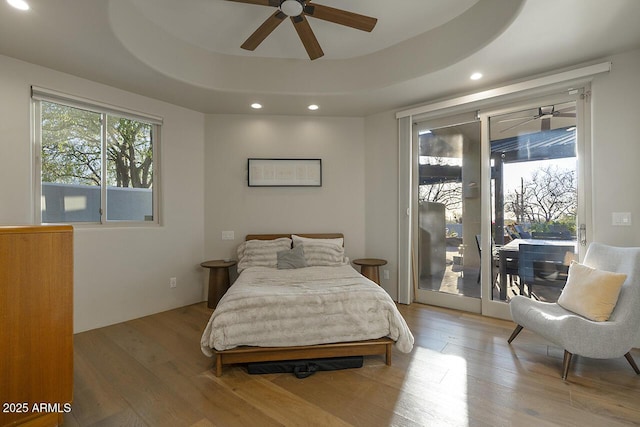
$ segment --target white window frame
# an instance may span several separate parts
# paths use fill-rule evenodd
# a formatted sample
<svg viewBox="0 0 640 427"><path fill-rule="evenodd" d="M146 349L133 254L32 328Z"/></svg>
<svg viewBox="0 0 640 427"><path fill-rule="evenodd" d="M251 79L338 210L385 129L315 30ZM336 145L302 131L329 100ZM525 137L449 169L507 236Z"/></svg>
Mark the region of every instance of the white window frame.
<svg viewBox="0 0 640 427"><path fill-rule="evenodd" d="M40 87L31 86L31 109L33 164L33 185L34 215L35 223L42 224L42 131L41 102L50 102L74 108L84 109L101 115L104 124L107 116L121 117L142 122L151 125L153 170L152 201L153 221L111 220L107 220L107 194L106 151L103 146L106 142L106 126L102 126L102 166L100 192L101 198L100 222L69 222L75 226L131 226L135 227L148 226L157 226L161 224L159 211L161 187L160 154L161 136L163 119L160 117L79 97Z"/></svg>

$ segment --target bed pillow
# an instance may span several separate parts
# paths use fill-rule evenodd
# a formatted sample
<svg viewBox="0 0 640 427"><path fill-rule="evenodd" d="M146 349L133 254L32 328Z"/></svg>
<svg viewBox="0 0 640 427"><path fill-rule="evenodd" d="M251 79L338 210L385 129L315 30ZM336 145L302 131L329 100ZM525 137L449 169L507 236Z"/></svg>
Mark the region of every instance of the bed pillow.
<svg viewBox="0 0 640 427"><path fill-rule="evenodd" d="M616 305L621 288L627 276L626 274L616 273L595 269L573 261L570 265L567 282L557 302L563 308L595 321L607 321Z"/></svg>
<svg viewBox="0 0 640 427"><path fill-rule="evenodd" d="M238 255L238 263L237 267L238 273L249 267L260 266L275 268L277 267L277 252L291 249L291 239L287 238L279 238L272 240L251 240L244 242L239 246L237 251Z"/></svg>
<svg viewBox="0 0 640 427"><path fill-rule="evenodd" d="M344 248L333 243L317 241L307 241L300 247L303 247L305 259L308 266L337 266L347 264L348 260L344 255Z"/></svg>
<svg viewBox="0 0 640 427"><path fill-rule="evenodd" d="M293 234L292 237L294 247L301 245L307 242L314 242L331 243L343 247L344 243L344 238L313 238L305 237Z"/></svg>
<svg viewBox="0 0 640 427"><path fill-rule="evenodd" d="M284 250L277 253L277 269L294 269L307 267L306 260L304 254L303 246L298 246L289 250Z"/></svg>

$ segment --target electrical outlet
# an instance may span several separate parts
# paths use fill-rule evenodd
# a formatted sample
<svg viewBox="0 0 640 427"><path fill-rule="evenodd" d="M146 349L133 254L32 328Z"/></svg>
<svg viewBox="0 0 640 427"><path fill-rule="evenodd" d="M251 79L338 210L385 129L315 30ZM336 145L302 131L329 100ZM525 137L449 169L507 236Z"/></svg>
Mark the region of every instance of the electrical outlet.
<svg viewBox="0 0 640 427"><path fill-rule="evenodd" d="M169 281L170 288L176 288L177 286L177 281L176 277L171 277Z"/></svg>

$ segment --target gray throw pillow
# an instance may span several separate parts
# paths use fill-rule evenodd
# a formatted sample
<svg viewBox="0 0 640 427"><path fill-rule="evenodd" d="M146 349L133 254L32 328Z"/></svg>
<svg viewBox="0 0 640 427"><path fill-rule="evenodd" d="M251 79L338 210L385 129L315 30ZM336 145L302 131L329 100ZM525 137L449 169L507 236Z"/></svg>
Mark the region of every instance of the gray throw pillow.
<svg viewBox="0 0 640 427"><path fill-rule="evenodd" d="M277 254L277 269L294 269L307 267L302 244L290 250L279 251Z"/></svg>

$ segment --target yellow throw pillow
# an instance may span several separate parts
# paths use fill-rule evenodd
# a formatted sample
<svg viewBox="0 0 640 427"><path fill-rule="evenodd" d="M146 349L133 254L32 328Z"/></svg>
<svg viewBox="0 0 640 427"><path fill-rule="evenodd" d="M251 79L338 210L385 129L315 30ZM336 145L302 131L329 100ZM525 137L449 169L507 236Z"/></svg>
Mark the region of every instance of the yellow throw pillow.
<svg viewBox="0 0 640 427"><path fill-rule="evenodd" d="M627 276L626 274L616 273L595 269L573 261L569 268L567 282L557 302L563 308L595 321L607 321L616 305L621 288Z"/></svg>

